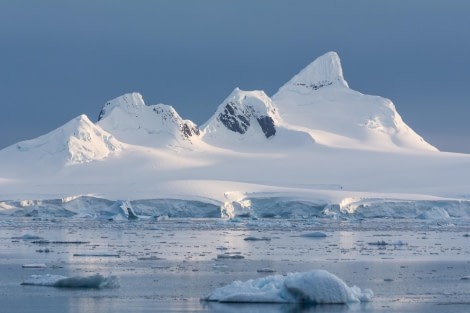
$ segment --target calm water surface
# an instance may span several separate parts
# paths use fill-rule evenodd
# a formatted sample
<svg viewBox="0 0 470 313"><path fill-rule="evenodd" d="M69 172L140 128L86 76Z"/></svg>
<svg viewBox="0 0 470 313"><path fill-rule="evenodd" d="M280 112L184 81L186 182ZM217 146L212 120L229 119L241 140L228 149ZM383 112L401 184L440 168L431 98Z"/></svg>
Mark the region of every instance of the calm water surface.
<svg viewBox="0 0 470 313"><path fill-rule="evenodd" d="M32 219L0 217L0 312L68 312L72 313L99 312L361 312L470 312L470 279L470 255L470 229L468 221L414 221L402 220L346 221L320 220L266 220L231 222L220 220L199 220L179 219L160 222L150 221L117 222L71 219ZM325 269L341 278L349 285L373 289L375 296L372 302L359 304L306 306L269 304L230 304L210 303L199 300L217 288L237 280L245 280L276 274L308 271L313 269ZM31 275L54 274L68 276L87 276L97 274L119 277L120 287L113 289L60 289L49 287L20 285ZM322 238L304 237L305 233L322 230L328 237ZM23 268L23 264L44 264L46 268ZM239 259L220 258L224 255L242 255ZM248 237L265 238L257 241L244 240ZM259 272L268 267L273 273ZM29 240L26 235L41 237Z"/></svg>

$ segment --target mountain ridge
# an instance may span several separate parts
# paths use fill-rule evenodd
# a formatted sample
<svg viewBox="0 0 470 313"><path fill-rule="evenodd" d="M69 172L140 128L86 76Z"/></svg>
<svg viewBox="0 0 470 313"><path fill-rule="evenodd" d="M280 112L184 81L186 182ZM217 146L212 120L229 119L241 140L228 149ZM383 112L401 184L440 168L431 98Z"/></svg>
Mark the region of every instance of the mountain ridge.
<svg viewBox="0 0 470 313"><path fill-rule="evenodd" d="M435 147L429 144L404 123L391 101L382 97L365 95L350 89L344 77L339 56L334 52L328 52L315 60L279 88L278 92L270 97L262 90L244 91L237 88L218 106L214 114L200 127L191 121L182 119L173 107L165 104L146 105L140 93L128 93L106 102L100 110L96 124L92 123L84 114L72 120L82 121L88 129L84 138L70 137L75 144L75 148L67 137L53 136L46 138L40 136L36 140L47 142L56 142L55 146L61 146L69 155L63 156L69 164L90 162L94 160L102 160L118 151L125 149L126 144L159 148L184 149L211 149L210 146L221 147L228 149L249 149L250 145L260 149L275 145L279 151L297 144L319 145L336 148L389 151L438 151ZM16 149L20 152L46 146L29 142L18 142L15 147L30 147ZM67 123L48 134L64 132ZM54 146L49 144L50 154L54 154ZM94 137L94 141L85 140Z"/></svg>
<svg viewBox="0 0 470 313"><path fill-rule="evenodd" d="M330 52L319 57L282 86L272 97L287 127L294 129L307 131L314 139L319 144L336 147L392 151L403 150L414 150L439 151L435 147L426 142L405 123L395 108L393 102L388 99L377 96L366 95L354 90L350 89L344 78L339 57L335 52Z"/></svg>
<svg viewBox="0 0 470 313"><path fill-rule="evenodd" d="M172 106L163 104L146 105L140 93L135 92L122 95L105 103L99 114L97 125L101 126L105 130L113 134L121 141L132 144L141 144L153 146L161 146L167 144L175 144L184 145L190 143L200 136L200 131L198 126L190 120L183 120ZM144 138L143 142L135 139L140 137Z"/></svg>
<svg viewBox="0 0 470 313"><path fill-rule="evenodd" d="M106 102L99 113L97 122L93 123L83 114L45 135L0 150L0 213L32 216L38 209L47 215L50 203L60 210L67 207L67 199L83 199L70 207L79 215L92 206L102 210L103 199L120 202L130 200L140 212L158 212L174 216L214 216L220 213L230 217L251 214L263 217L282 216L296 218L325 217L340 218L358 211L377 217L401 216L420 216L428 209L430 216L447 217L470 216L469 192L470 156L437 151L404 123L390 100L377 96L365 95L349 88L343 76L339 57L334 53L329 53L316 60L282 86L272 98L260 90L244 91L237 88L217 107L213 115L200 128L191 121L182 119L172 107L164 104L146 105L140 93L129 93Z"/></svg>

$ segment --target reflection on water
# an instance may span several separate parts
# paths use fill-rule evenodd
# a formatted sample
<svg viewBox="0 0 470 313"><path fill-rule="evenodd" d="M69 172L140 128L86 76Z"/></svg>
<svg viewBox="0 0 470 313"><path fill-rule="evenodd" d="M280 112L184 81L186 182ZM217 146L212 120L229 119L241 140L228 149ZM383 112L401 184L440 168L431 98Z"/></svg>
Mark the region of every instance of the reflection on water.
<svg viewBox="0 0 470 313"><path fill-rule="evenodd" d="M352 221L312 220L289 221L263 220L234 223L217 220L170 220L162 222L120 222L46 219L38 221L0 217L0 312L47 313L64 312L68 313L175 312L439 312L470 312L468 281L460 279L470 275L470 250L469 239L470 227L468 221L450 221L443 223L428 221L399 221L381 220L356 222ZM325 269L341 278L349 285L372 289L376 295L371 302L362 304L305 306L278 304L234 304L203 302L199 300L215 289L238 280L244 281L269 275L308 271L313 269ZM121 288L101 290L62 290L54 288L20 285L22 281L31 275L89 276L97 273L107 276L118 276ZM24 234L31 234L57 243L39 244L23 239ZM305 232L322 231L328 236L322 238L301 237ZM45 263L46 269L21 268L23 264ZM224 253L244 256L238 259L217 258ZM271 240L245 241L246 237L268 238ZM89 242L82 244L71 244L75 241ZM267 268L273 272L258 271Z"/></svg>
<svg viewBox="0 0 470 313"><path fill-rule="evenodd" d="M357 312L367 312L367 304L339 305L312 305L290 304L241 304L227 303L205 302L202 307L209 309L212 312L239 313L334 313Z"/></svg>

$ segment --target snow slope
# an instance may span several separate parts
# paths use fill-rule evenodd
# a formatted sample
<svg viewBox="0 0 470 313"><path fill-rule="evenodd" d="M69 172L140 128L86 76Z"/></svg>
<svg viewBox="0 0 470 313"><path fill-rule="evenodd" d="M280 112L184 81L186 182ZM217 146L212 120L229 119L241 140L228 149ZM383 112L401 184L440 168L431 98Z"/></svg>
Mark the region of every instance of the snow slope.
<svg viewBox="0 0 470 313"><path fill-rule="evenodd" d="M16 164L23 163L23 166L33 162L41 162L53 165L65 165L85 163L104 159L111 155L114 155L123 149L123 145L110 134L91 122L86 115L81 115L47 134L31 140L23 141L6 148L0 152L3 162L16 161ZM23 162L18 162L20 158Z"/></svg>
<svg viewBox="0 0 470 313"><path fill-rule="evenodd" d="M172 106L161 104L146 106L140 93L129 93L121 96L107 102L103 107L100 112L98 120L98 125L109 132L113 133L118 139L124 142L137 145L162 147L170 145L185 146L197 140L200 135L199 127L191 121L182 119Z"/></svg>
<svg viewBox="0 0 470 313"><path fill-rule="evenodd" d="M240 138L248 136L259 136L269 139L276 135L276 125L279 124L280 118L270 98L262 91L253 91L249 92L240 90L239 87L235 89L228 98L224 100L215 113L203 127L205 136L208 137L224 137L237 134Z"/></svg>
<svg viewBox="0 0 470 313"><path fill-rule="evenodd" d="M359 149L394 151L406 149L436 151L438 150L426 142L409 127L403 121L390 100L376 96L365 95L350 89L343 76L340 60L337 54L332 51L318 58L279 89L277 93L272 97L287 127L308 132L318 143L326 146Z"/></svg>
<svg viewBox="0 0 470 313"><path fill-rule="evenodd" d="M314 144L312 138L305 132L287 129L282 126L282 120L272 100L262 91L244 91L236 88L219 106L211 118L202 126L203 140L210 145L238 150L269 149L273 148L280 150L293 145Z"/></svg>
<svg viewBox="0 0 470 313"><path fill-rule="evenodd" d="M337 53L327 53L316 60L279 89L271 100L263 91L243 91L237 88L219 105L214 115L199 129L193 122L182 119L171 106L160 105L147 106L139 93L127 94L105 103L96 126L84 114L46 135L14 145L0 151L0 212L7 214L39 215L43 212L68 216L109 216L127 200L137 215L184 217L245 216L270 217L335 217L447 218L470 217L470 155L439 152L426 142L402 121L391 101L380 97L365 95L350 89L343 76Z"/></svg>

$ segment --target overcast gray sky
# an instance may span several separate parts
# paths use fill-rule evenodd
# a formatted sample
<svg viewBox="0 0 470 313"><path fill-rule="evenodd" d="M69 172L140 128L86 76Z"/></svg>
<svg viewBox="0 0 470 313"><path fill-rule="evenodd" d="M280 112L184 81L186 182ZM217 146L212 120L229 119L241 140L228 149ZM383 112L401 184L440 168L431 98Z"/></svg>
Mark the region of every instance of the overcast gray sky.
<svg viewBox="0 0 470 313"><path fill-rule="evenodd" d="M271 96L296 73L325 52L336 51L341 58L344 76L350 87L363 93L378 95L391 99L407 124L440 150L470 153L470 126L469 120L470 88L470 0L359 1L278 1L274 0L238 1L86 1L14 1L0 0L0 149L22 140L31 139L50 131L83 113L95 122L102 106L106 101L128 92L139 91L148 105L162 103L172 105L182 117L202 125L236 86L246 90L261 89Z"/></svg>

